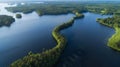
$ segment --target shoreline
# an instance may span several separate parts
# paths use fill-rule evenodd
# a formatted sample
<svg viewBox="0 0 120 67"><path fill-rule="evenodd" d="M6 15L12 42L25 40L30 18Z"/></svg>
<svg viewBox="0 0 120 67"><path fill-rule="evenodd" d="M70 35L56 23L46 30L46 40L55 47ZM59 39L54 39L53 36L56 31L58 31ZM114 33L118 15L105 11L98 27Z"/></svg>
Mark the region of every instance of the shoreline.
<svg viewBox="0 0 120 67"><path fill-rule="evenodd" d="M119 49L120 46L116 43L119 43L120 39L119 36L120 36L119 32L120 34L120 28L110 25L106 23L103 23L102 19L97 19L97 23L98 22L103 25L114 29L115 31L115 33L108 39L107 46L113 49L113 50L120 51L120 47Z"/></svg>
<svg viewBox="0 0 120 67"><path fill-rule="evenodd" d="M79 19L84 17L84 15L82 14L77 14L79 13L75 14L77 16L74 17L69 21L60 25L56 26L52 32L52 35L55 40L56 40L57 44L56 46L51 49L49 49L41 53L33 54L35 53L29 52L28 55L23 58L16 61L11 64L10 67L14 67L19 66L17 67L21 66L20 67L26 66L25 67L31 66L38 67L51 67L55 65L59 59L62 53L66 46L67 40L64 36L60 34L60 31L69 27L72 26L73 22L74 24L74 20L79 18Z"/></svg>

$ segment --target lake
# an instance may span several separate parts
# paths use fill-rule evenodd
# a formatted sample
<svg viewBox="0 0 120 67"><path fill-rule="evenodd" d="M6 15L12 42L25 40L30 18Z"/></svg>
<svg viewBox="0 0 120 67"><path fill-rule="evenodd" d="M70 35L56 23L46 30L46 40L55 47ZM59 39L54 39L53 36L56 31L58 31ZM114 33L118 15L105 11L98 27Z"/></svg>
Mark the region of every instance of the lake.
<svg viewBox="0 0 120 67"><path fill-rule="evenodd" d="M57 67L120 67L120 53L118 52L113 50L107 46L107 42L110 37L115 33L114 29L110 28L100 24L97 22L96 21L97 18L101 18L112 17L109 15L104 15L96 14L88 12L83 14L86 16L82 19L79 19L75 20L75 22L72 27L71 27L67 29L62 31L62 34L68 39L68 43L66 48L61 58L60 59L59 63Z"/></svg>
<svg viewBox="0 0 120 67"><path fill-rule="evenodd" d="M12 24L11 25L10 27L0 27L0 67L6 67L11 63L16 60L23 57L28 54L28 52L32 51L34 53L42 52L43 50L52 48L57 45L56 44L56 43L52 36L52 31L54 28L56 26L63 23L68 21L69 20L74 16L73 14L59 15L49 15L39 16L34 12L29 14L25 14L19 13L22 14L22 18L20 19L15 18L16 13L12 13L5 10L5 7L13 6L15 5L9 5L6 3L0 3L0 8L1 12L0 10L0 15L9 15L14 17L16 21Z"/></svg>
<svg viewBox="0 0 120 67"><path fill-rule="evenodd" d="M120 67L120 53L116 51L113 50L107 46L107 42L110 37L115 33L114 29L107 27L102 25L97 22L96 21L97 18L102 18L111 17L111 15L102 15L88 12L84 13L85 17L83 19L79 19L75 20L75 23L69 28L64 30L60 32L67 38L68 42L64 52L60 58L60 60L58 63L57 67ZM10 27L0 27L0 67L6 67L11 63L16 60L23 57L28 54L28 52L32 51L34 53L42 52L44 50L52 48L57 45L56 44L55 40L53 38L51 33L55 26L56 26L63 23L68 21L69 20L74 16L73 14L53 15L49 15L39 16L34 12L29 14L25 14L21 13L19 14L22 14L22 18L20 19L15 18L16 13L12 13L7 11L5 8L6 7L12 6L16 6L16 4L10 5L6 3L0 3L0 15L9 15L14 17L16 21L13 23L12 23Z"/></svg>

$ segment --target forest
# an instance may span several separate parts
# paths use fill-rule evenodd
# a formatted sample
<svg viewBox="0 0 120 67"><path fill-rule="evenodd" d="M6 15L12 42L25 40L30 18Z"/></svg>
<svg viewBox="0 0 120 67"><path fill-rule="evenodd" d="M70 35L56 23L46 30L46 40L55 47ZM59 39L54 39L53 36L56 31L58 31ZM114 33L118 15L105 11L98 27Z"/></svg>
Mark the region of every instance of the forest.
<svg viewBox="0 0 120 67"><path fill-rule="evenodd" d="M22 15L20 14L16 14L16 18L22 18Z"/></svg>
<svg viewBox="0 0 120 67"><path fill-rule="evenodd" d="M24 14L30 13L34 11L39 15L41 16L42 15L47 15L45 14L50 15L55 15L62 14L73 13L74 11L81 12L79 13L84 12L90 12L102 14L109 14L120 13L120 4L116 3L83 3L85 2L81 3L76 3L78 2L70 3L72 2L68 3L66 2L54 3L50 3L52 2L48 3L50 2L43 4L33 4L19 5L15 7L6 7L7 10L11 12L15 12L13 13L17 12L21 12L26 13Z"/></svg>
<svg viewBox="0 0 120 67"><path fill-rule="evenodd" d="M0 26L10 26L14 21L15 23L15 19L11 16L4 15L0 15Z"/></svg>
<svg viewBox="0 0 120 67"><path fill-rule="evenodd" d="M47 14L54 15L63 14L72 13L73 11L84 12L87 10L84 8L84 5L73 4L71 3L68 5L65 4L67 3L54 4L50 3L48 4L31 4L23 5L19 5L16 7L6 7L7 10L13 12L22 12L26 14L29 13L33 12L33 11L37 12L37 14L41 16L42 15L47 15L45 14L49 15Z"/></svg>

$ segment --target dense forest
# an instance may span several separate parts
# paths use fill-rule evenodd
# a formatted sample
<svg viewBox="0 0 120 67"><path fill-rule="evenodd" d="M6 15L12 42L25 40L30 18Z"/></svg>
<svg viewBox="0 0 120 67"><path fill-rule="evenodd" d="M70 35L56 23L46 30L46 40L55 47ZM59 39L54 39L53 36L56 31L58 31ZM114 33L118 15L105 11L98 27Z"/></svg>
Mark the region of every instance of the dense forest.
<svg viewBox="0 0 120 67"><path fill-rule="evenodd" d="M71 3L66 5L65 3L61 4L63 3L58 4L48 3L50 4L45 3L47 4L33 4L19 5L16 7L6 7L7 10L13 12L22 12L26 14L26 13L30 13L34 11L38 13L38 15L41 15L39 16L47 14L53 15L52 14L54 15L59 14L63 14L72 13L73 11L84 12L87 10L84 8L84 5L73 4Z"/></svg>
<svg viewBox="0 0 120 67"><path fill-rule="evenodd" d="M109 14L120 13L120 4L116 3L83 3L85 2L81 3L76 2L72 3L73 2L68 3L64 2L57 3L53 3L49 2L51 3L37 4L33 4L19 5L15 7L6 7L7 10L13 12L21 12L26 13L24 14L30 13L34 11L38 13L37 14L41 16L42 15L50 14L51 16L52 14L55 15L60 14L73 13L74 11L81 12L87 12L87 11L95 13L105 14Z"/></svg>
<svg viewBox="0 0 120 67"><path fill-rule="evenodd" d="M15 23L15 19L11 16L4 15L0 15L0 26L10 26L14 21Z"/></svg>

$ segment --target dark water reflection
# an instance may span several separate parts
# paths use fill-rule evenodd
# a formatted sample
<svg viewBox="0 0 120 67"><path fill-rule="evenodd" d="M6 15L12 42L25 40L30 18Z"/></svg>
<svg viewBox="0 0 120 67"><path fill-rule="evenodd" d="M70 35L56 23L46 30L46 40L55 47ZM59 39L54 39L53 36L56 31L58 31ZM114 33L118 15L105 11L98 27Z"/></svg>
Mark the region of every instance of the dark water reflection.
<svg viewBox="0 0 120 67"><path fill-rule="evenodd" d="M7 67L7 65L8 65L12 62L19 58L23 57L23 56L27 55L28 52L31 51L35 53L40 52L44 49L42 48L48 49L53 48L56 44L56 43L53 38L51 33L54 27L58 25L64 23L62 22L67 22L69 20L73 17L73 14L63 15L49 15L41 16L41 17L39 16L34 12L30 14L24 14L20 13L22 14L22 19L16 19L16 23L15 21L10 27L1 27L0 30L0 67ZM10 15L15 17L15 13L11 13L9 12L4 9L5 6L8 6L8 4L4 3L0 3L1 7L0 6L1 10L0 14L3 15Z"/></svg>
<svg viewBox="0 0 120 67"><path fill-rule="evenodd" d="M114 30L112 29L99 24L100 23L96 22L96 18L101 18L110 17L107 15L108 16L104 15L104 16L98 14L88 13L90 12L86 13L85 12L85 17L82 19L75 20L75 22L73 26L67 29L62 31L62 33L68 40L68 45L65 50L65 51L62 56L60 61L59 62L58 67L120 67L120 53L112 50L111 48L107 47L107 44L106 46L109 36L110 38L113 33L114 35Z"/></svg>

